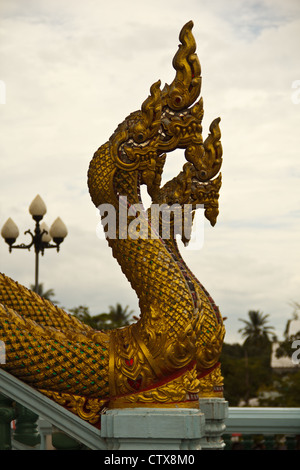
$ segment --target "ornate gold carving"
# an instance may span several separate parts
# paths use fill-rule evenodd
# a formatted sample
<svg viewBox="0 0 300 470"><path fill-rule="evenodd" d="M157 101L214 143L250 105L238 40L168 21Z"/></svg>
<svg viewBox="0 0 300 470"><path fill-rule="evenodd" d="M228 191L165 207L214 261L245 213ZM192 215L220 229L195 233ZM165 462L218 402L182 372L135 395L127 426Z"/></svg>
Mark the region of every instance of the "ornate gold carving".
<svg viewBox="0 0 300 470"><path fill-rule="evenodd" d="M101 414L106 410L107 401L94 398L90 399L85 397L63 393L53 392L46 390L40 390L40 392L47 396L73 413L77 415L84 420L94 425L99 425L100 423Z"/></svg>
<svg viewBox="0 0 300 470"><path fill-rule="evenodd" d="M186 407L199 408L198 399L199 383L195 365L192 369L185 372L178 377L168 381L168 382L142 392L113 399L110 403L110 408L143 407Z"/></svg>
<svg viewBox="0 0 300 470"><path fill-rule="evenodd" d="M189 22L183 27L179 37L180 44L173 61L176 74L172 83L161 90L159 80L151 86L149 95L139 110L132 113L118 127L109 140L97 150L89 166L88 185L94 205L109 204L114 208L118 223L115 238L107 230L107 240L114 256L138 297L140 308L140 318L135 324L108 332L95 331L5 276L0 274L0 339L6 343L7 362L1 366L89 422L96 424L104 406L197 406L197 394L220 393L222 379L217 366L225 332L221 315L212 298L185 264L178 249L174 231L167 238L162 235L162 216L153 215L150 209L146 214L146 231L139 228L137 237L132 236L131 223L135 218L133 209L141 203L140 186L145 184L154 205L178 205L180 210L189 221L188 232L183 234L183 243L188 244L194 212L202 203L207 218L213 226L216 222L221 181L222 147L220 141L219 117L212 122L208 138L202 139L203 99L198 99L201 89L201 70L192 33L193 22ZM161 188L161 181L166 158L174 149L184 149L186 161L181 172ZM175 228L175 214L170 217L170 229ZM125 208L125 225L119 223ZM188 204L190 213L184 212Z"/></svg>
<svg viewBox="0 0 300 470"><path fill-rule="evenodd" d="M200 64L197 55L195 54L196 48L196 43L191 31L194 23L190 21L181 30L179 37L181 44L173 60L173 66L176 71L176 75L174 80L170 86L166 85L164 91L164 97L169 107L176 111L188 108L197 98L199 95L201 87L201 79L200 75L201 71Z"/></svg>
<svg viewBox="0 0 300 470"><path fill-rule="evenodd" d="M221 373L221 365L217 364L213 369L206 373L200 378L200 384L199 397L202 398L207 397L214 398L223 398L223 394L224 380Z"/></svg>

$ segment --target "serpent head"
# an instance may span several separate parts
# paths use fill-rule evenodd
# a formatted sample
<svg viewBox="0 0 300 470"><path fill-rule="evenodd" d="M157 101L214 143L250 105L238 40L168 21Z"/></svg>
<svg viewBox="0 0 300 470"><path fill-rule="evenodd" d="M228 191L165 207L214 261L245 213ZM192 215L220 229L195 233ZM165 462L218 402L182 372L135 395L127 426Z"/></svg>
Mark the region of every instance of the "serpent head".
<svg viewBox="0 0 300 470"><path fill-rule="evenodd" d="M166 84L162 90L160 80L154 83L150 89L150 94L142 105L140 110L129 115L118 127L110 139L116 166L124 170L140 172L139 182L146 185L153 202L163 199L163 193L160 189L161 176L167 153L171 152L176 149L184 149L187 162L181 184L187 174L190 198L189 202L193 204L206 204L206 215L214 226L218 212L216 204L216 195L219 191L221 174L216 181L211 179L220 171L222 160L222 149L220 138L219 117L211 123L209 136L204 141L202 135L203 103L202 97L198 100L201 88L201 68L196 52L196 43L192 33L193 22L189 21L182 29L179 36L180 45L173 59L173 66L176 71L175 78L170 85ZM168 197L170 192L168 187ZM176 201L182 203L186 201Z"/></svg>

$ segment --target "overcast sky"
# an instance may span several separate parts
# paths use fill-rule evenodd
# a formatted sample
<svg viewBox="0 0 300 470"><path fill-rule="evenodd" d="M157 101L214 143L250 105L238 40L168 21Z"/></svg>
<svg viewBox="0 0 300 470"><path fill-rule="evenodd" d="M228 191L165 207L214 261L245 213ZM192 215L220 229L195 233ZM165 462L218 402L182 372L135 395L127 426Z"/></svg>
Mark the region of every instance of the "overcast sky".
<svg viewBox="0 0 300 470"><path fill-rule="evenodd" d="M286 322L292 315L291 301L300 301L300 252L299 248L300 194L299 147L300 123L300 2L296 0L229 1L219 0L154 0L149 1L123 0L0 0L0 43L1 125L0 150L0 228L10 216L18 225L20 232L19 242L29 242L30 237L23 232L34 225L27 208L38 193L47 205L46 223L50 226L58 215L64 220L69 233L59 252L47 250L40 262L40 280L46 289L53 288L61 305L68 308L80 305L88 305L92 314L103 312L118 302L138 312L137 298L105 242L97 236L99 216L90 199L86 182L89 162L97 148L106 142L119 123L131 112L139 108L148 95L150 86L160 78L163 84L173 81L172 59L177 49L180 29L188 20L193 20L198 55L201 62L204 106L203 135L207 135L210 121L221 116L223 159L219 219L214 229L206 220L203 249L191 251L181 250L188 265L212 295L226 319L226 342L240 341L239 329L249 310L254 309L270 315L270 322L281 339ZM27 287L34 282L34 253L15 249L10 255L2 237L0 243L0 270ZM183 164L182 150L169 155L164 181L176 175Z"/></svg>

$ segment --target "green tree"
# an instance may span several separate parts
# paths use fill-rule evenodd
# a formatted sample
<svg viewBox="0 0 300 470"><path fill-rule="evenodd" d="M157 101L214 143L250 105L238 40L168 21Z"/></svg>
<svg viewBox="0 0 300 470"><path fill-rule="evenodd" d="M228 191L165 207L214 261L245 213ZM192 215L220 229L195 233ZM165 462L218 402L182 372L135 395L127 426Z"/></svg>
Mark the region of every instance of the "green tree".
<svg viewBox="0 0 300 470"><path fill-rule="evenodd" d="M224 396L231 406L239 406L242 402L247 405L250 398L254 398L258 396L258 391L262 383L269 384L271 379L270 355L266 353L265 355L258 354L249 356L248 352L244 345L238 343L234 344L225 344L224 342L220 359L222 372L224 379Z"/></svg>
<svg viewBox="0 0 300 470"><path fill-rule="evenodd" d="M43 283L39 283L38 286L37 294L46 299L52 301L50 302L58 304L59 302L55 300L54 300L51 298L55 296L54 289L52 289L52 288L45 291L44 289L44 285ZM32 285L31 283L30 288L31 290L35 291L35 285Z"/></svg>
<svg viewBox="0 0 300 470"><path fill-rule="evenodd" d="M224 378L224 396L231 406L238 406L245 393L245 385L241 378L245 376L244 371L245 367L244 360L244 353L243 346L237 343L233 344L223 343L222 351L220 359L222 371L222 374Z"/></svg>
<svg viewBox="0 0 300 470"><path fill-rule="evenodd" d="M120 303L117 303L115 307L111 306L109 308L109 313L107 313L101 314L101 318L104 322L106 326L105 330L106 329L112 329L117 328L128 325L131 323L130 319L131 319L133 315L133 311L128 311L129 307L130 306L126 306L124 309Z"/></svg>
<svg viewBox="0 0 300 470"><path fill-rule="evenodd" d="M128 311L129 307L127 305L124 309L120 303L117 303L115 307L111 306L109 308L109 313L102 313L95 315L91 315L87 306L81 306L70 309L69 312L76 316L79 320L97 330L105 330L117 328L131 324L131 318L132 320L133 311Z"/></svg>
<svg viewBox="0 0 300 470"><path fill-rule="evenodd" d="M274 335L274 327L267 325L269 315L263 313L258 310L251 310L248 312L249 320L239 319L246 325L237 331L241 334L244 339L244 345L249 353L255 353L259 352L263 348L270 346L271 342L270 334Z"/></svg>
<svg viewBox="0 0 300 470"><path fill-rule="evenodd" d="M287 321L286 326L284 333L284 337L287 338L289 333L290 323L294 320L298 320L299 318L300 308L300 304L295 302L292 303L292 304L294 307L294 311L292 315L292 318Z"/></svg>
<svg viewBox="0 0 300 470"><path fill-rule="evenodd" d="M278 348L276 353L277 357L281 357L285 355L290 357L290 353L292 349L292 343L296 340L300 339L300 331L295 333L294 335L290 335L290 325L293 320L297 320L299 319L300 309L300 303L296 302L292 302L291 304L293 307L292 318L287 321L284 333L284 341L281 342L279 348Z"/></svg>
<svg viewBox="0 0 300 470"><path fill-rule="evenodd" d="M268 385L271 383L272 371L270 366L271 350L271 344L270 335L274 328L267 325L268 315L263 315L260 311L250 310L248 313L249 319L241 320L245 326L239 330L244 341L241 345L239 343L231 345L224 343L220 360L222 367L222 372L224 379L224 394L230 405L231 406L237 406L242 402L247 405L250 398L254 398L258 396L258 391L262 383Z"/></svg>
<svg viewBox="0 0 300 470"><path fill-rule="evenodd" d="M261 386L260 390L261 394L259 401L259 406L278 407L300 407L300 371L299 369L292 372L283 374L283 375L276 374L273 378L273 382L266 386Z"/></svg>
<svg viewBox="0 0 300 470"><path fill-rule="evenodd" d="M300 332L295 330L295 327L292 335L290 329L291 321L299 319L300 308L300 304L296 302L292 303L293 309L292 318L287 321L284 333L284 340L278 343L278 346L275 353L277 357L286 357L290 358L290 367L287 367L285 371L278 372L274 371L272 382L266 386L267 385L262 385L260 389L260 406L300 407L300 363L297 364L299 356L297 349L299 348ZM292 355L295 351L296 355L293 362Z"/></svg>
<svg viewBox="0 0 300 470"><path fill-rule="evenodd" d="M84 323L97 330L101 330L102 329L102 325L98 320L97 315L94 316L90 314L89 309L89 307L80 305L80 306L69 309L68 311L83 323Z"/></svg>

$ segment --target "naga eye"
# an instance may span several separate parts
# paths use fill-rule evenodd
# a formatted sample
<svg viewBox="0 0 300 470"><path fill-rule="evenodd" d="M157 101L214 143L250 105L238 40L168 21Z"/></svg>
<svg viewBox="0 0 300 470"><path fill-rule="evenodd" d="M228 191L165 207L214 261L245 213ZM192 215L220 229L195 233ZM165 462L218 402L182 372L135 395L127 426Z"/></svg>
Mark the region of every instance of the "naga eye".
<svg viewBox="0 0 300 470"><path fill-rule="evenodd" d="M140 133L136 136L136 140L140 142L144 140L144 135L141 133Z"/></svg>
<svg viewBox="0 0 300 470"><path fill-rule="evenodd" d="M138 123L132 130L132 136L135 141L135 142L140 143L144 141L146 136L146 131L144 126L140 123Z"/></svg>

